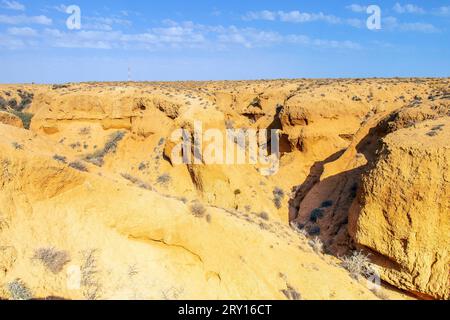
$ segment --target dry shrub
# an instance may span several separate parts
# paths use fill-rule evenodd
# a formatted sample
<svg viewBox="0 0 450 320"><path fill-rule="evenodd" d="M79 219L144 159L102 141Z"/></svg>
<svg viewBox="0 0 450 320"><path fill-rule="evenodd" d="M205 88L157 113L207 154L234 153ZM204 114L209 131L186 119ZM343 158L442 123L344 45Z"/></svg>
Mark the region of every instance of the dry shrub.
<svg viewBox="0 0 450 320"><path fill-rule="evenodd" d="M54 248L40 248L35 251L33 258L41 261L45 267L55 274L57 274L62 271L64 267L70 260L70 256L68 252L64 251L60 251Z"/></svg>

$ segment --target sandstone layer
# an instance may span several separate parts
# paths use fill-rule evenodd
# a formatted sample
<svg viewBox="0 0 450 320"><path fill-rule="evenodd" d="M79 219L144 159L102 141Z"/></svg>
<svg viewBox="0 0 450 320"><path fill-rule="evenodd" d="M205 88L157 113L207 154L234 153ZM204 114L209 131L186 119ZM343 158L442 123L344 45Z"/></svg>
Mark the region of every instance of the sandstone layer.
<svg viewBox="0 0 450 320"><path fill-rule="evenodd" d="M360 248L370 254L372 267L377 269L385 282L424 298L448 299L449 161L449 79L322 79L318 80L295 80L152 83L91 83L56 85L0 85L0 164L0 298L17 298L17 287L34 298L99 299L403 299L410 296L387 285L375 290L363 279L357 278L342 267L342 259ZM170 140L174 130L184 129L192 138L197 121L204 131L214 129L224 133L226 129L277 130L280 142L279 170L263 174L267 168L261 164L207 164L204 159L195 164L176 164L172 156L176 143ZM237 150L246 148L246 142L224 139ZM203 153L209 148L206 142L200 148Z"/></svg>

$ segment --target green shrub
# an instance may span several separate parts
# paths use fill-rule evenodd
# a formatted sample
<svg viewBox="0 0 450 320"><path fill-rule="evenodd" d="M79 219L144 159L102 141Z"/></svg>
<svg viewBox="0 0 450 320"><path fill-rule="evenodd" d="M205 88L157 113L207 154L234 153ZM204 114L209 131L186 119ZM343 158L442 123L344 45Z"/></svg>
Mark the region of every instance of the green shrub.
<svg viewBox="0 0 450 320"><path fill-rule="evenodd" d="M103 166L104 162L104 158L107 154L111 153L115 153L119 142L125 137L125 132L119 131L110 135L108 140L102 150L99 150L90 155L88 155L85 160L95 165L100 167Z"/></svg>
<svg viewBox="0 0 450 320"><path fill-rule="evenodd" d="M312 222L316 222L324 217L324 210L320 208L317 208L313 210L310 215L310 221Z"/></svg>
<svg viewBox="0 0 450 320"><path fill-rule="evenodd" d="M28 130L30 129L31 121L34 115L34 114L18 111L12 111L12 115L13 114L20 118L23 124L24 128Z"/></svg>
<svg viewBox="0 0 450 320"><path fill-rule="evenodd" d="M29 107L33 100L34 96L34 94L20 90L18 90L18 95L20 96L21 100L21 101L18 107L17 108L18 111L22 111L27 108Z"/></svg>
<svg viewBox="0 0 450 320"><path fill-rule="evenodd" d="M331 200L326 200L328 201L324 201L321 205L321 208L328 208L333 206L333 201Z"/></svg>
<svg viewBox="0 0 450 320"><path fill-rule="evenodd" d="M6 110L7 105L7 101L2 97L0 97L0 110Z"/></svg>

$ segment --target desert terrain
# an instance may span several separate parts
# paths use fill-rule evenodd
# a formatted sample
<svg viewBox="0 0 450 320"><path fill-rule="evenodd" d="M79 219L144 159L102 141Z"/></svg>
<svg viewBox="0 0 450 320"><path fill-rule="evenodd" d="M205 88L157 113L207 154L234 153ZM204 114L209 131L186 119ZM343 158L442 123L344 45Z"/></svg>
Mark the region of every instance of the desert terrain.
<svg viewBox="0 0 450 320"><path fill-rule="evenodd" d="M195 82L101 83L70 83L62 85L0 85L0 299L272 299L307 300L450 299L450 78L411 79L317 79ZM234 129L277 130L280 143L279 170L270 175L263 175L259 164L175 164L171 134L181 128L192 134L195 121L201 122L203 129Z"/></svg>

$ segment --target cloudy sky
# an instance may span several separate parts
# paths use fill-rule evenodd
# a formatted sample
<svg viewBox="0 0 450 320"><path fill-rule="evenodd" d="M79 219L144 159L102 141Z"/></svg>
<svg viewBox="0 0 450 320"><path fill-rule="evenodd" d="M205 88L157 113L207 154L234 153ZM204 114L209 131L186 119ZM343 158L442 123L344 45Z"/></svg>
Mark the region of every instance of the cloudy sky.
<svg viewBox="0 0 450 320"><path fill-rule="evenodd" d="M374 1L369 3L340 0L315 1L297 0L230 0L226 1L206 0L175 0L155 1L121 0L107 1L103 0L66 2L56 1L0 0L0 83L51 83L86 81L127 80L129 67L133 80L191 80L337 77L450 76L450 1ZM371 30L367 27L368 5L377 5L381 10L381 30ZM66 22L70 16L67 11L73 4L81 9L81 29L69 29Z"/></svg>

